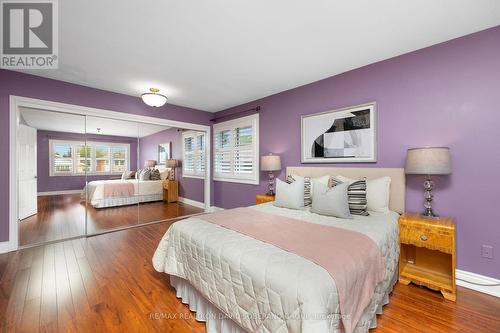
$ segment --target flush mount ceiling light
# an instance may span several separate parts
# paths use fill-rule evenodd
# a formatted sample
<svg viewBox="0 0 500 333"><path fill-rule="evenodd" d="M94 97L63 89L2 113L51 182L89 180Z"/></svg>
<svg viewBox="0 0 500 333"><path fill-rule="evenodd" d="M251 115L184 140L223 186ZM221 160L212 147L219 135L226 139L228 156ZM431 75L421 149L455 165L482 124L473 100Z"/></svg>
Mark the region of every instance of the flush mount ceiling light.
<svg viewBox="0 0 500 333"><path fill-rule="evenodd" d="M155 88L149 88L150 92L142 94L141 97L144 103L150 106L155 107L159 107L163 106L166 102L167 101L167 97L161 94L159 94L159 89Z"/></svg>

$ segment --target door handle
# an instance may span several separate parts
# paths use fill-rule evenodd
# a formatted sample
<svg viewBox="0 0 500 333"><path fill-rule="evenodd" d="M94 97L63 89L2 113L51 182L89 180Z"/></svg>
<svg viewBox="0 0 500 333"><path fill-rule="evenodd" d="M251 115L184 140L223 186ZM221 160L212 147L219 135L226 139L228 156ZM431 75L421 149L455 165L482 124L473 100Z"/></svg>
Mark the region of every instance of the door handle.
<svg viewBox="0 0 500 333"><path fill-rule="evenodd" d="M37 176L34 176L34 179L37 179Z"/></svg>

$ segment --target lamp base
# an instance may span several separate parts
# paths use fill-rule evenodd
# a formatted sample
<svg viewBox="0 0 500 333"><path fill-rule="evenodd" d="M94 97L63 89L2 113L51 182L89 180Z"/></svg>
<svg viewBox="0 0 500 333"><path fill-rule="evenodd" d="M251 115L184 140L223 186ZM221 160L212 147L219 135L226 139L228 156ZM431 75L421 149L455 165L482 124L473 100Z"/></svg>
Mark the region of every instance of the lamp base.
<svg viewBox="0 0 500 333"><path fill-rule="evenodd" d="M267 191L266 195L273 196L275 195L274 188L274 174L271 170L269 173L268 186L268 193Z"/></svg>
<svg viewBox="0 0 500 333"><path fill-rule="evenodd" d="M424 205L425 210L424 211L421 215L424 217L431 218L436 218L439 216L435 214L434 213L432 207L433 196L432 192L433 186L433 181L432 181L430 176L427 176L427 178L424 182L424 187L425 191L424 196L425 200Z"/></svg>
<svg viewBox="0 0 500 333"><path fill-rule="evenodd" d="M429 211L427 210L422 213L421 215L422 217L431 218L437 218L440 216L435 214L434 214L432 210L432 209Z"/></svg>

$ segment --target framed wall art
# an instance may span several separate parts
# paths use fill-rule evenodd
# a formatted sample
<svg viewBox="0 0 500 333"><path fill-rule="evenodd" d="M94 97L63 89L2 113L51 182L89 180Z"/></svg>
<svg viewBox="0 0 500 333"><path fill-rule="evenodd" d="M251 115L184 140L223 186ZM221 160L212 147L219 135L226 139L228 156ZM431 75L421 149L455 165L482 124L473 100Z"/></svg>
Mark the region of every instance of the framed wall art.
<svg viewBox="0 0 500 333"><path fill-rule="evenodd" d="M376 102L334 110L310 115L301 116L301 163L351 163L376 162Z"/></svg>
<svg viewBox="0 0 500 333"><path fill-rule="evenodd" d="M158 164L161 165L166 165L167 160L171 158L171 142L167 142L158 145Z"/></svg>

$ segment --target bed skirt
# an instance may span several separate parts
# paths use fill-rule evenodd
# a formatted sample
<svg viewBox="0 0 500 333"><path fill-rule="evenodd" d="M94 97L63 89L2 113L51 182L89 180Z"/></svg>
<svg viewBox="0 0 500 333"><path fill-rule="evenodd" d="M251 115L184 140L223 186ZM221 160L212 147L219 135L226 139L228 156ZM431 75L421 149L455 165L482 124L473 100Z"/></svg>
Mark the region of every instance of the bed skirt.
<svg viewBox="0 0 500 333"><path fill-rule="evenodd" d="M146 202L161 201L163 200L163 193L158 193L160 194L140 195L129 197L114 197L103 199L91 200L91 205L95 208L102 208L129 205Z"/></svg>
<svg viewBox="0 0 500 333"><path fill-rule="evenodd" d="M178 277L170 275L170 283L176 290L176 296L181 299L182 303L188 305L190 310L195 313L195 319L201 322L205 322L207 333L249 333L242 328L229 318L221 311L206 299L187 281Z"/></svg>
<svg viewBox="0 0 500 333"><path fill-rule="evenodd" d="M201 322L205 322L207 333L249 333L242 328L228 317L214 305L203 297L189 282L184 279L171 275L170 276L170 284L176 291L176 297L181 299L182 303L188 305L190 310L195 313L195 319ZM373 317L370 325L370 329L377 327L377 314L382 314L383 310L382 307L389 303L389 295L392 291L394 285L397 281L397 273L393 277L389 287L384 296L382 301Z"/></svg>

